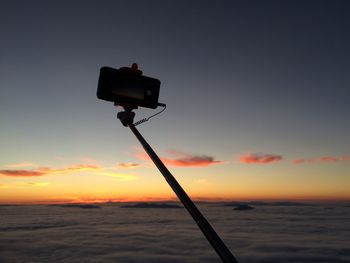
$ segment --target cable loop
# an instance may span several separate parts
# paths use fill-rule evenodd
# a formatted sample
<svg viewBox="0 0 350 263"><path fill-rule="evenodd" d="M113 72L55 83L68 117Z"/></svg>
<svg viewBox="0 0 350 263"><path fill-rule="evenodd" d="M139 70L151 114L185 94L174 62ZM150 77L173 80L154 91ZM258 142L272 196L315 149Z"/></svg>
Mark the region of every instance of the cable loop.
<svg viewBox="0 0 350 263"><path fill-rule="evenodd" d="M150 119L161 113L166 109L166 105L164 104L160 104L162 105L158 105L164 108L160 111L150 116L151 117L144 118L132 124L135 126L136 126L148 121Z"/></svg>

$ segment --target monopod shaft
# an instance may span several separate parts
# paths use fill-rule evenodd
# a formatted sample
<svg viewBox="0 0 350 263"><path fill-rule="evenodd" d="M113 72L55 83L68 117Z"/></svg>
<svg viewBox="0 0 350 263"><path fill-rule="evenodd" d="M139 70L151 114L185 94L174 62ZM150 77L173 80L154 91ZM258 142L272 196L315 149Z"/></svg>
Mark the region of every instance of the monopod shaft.
<svg viewBox="0 0 350 263"><path fill-rule="evenodd" d="M140 142L147 153L159 170L163 175L166 180L190 214L207 239L219 256L224 263L237 263L235 258L215 231L206 219L198 209L180 185L167 168L160 159L133 124L129 122L128 126Z"/></svg>

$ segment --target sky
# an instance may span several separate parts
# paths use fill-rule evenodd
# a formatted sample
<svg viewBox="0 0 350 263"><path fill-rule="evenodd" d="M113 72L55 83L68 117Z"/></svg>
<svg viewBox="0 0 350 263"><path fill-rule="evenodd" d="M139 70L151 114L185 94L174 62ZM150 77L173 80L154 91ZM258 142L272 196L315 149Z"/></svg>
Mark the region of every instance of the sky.
<svg viewBox="0 0 350 263"><path fill-rule="evenodd" d="M33 203L119 201L176 199L170 188L143 151L137 140L128 128L123 127L116 117L118 110L112 104L95 98L99 70L103 65L118 68L137 62L144 75L160 79L161 85L159 101L168 105L166 112L137 127L190 196L196 200L284 199L327 200L350 200L350 168L350 105L349 73L350 65L350 4L345 1L68 1L1 1L0 16L0 93L0 203ZM140 109L136 111L136 121L153 114L154 110Z"/></svg>

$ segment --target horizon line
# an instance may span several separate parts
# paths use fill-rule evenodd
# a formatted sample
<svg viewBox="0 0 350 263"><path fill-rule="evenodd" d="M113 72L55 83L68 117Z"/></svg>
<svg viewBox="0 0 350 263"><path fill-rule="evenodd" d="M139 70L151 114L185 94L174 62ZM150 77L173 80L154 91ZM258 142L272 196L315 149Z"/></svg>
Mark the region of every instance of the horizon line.
<svg viewBox="0 0 350 263"><path fill-rule="evenodd" d="M0 201L0 206L23 205L39 205L62 204L97 204L120 203L151 203L170 202L174 202L181 203L180 200L173 198L164 199L160 198L158 199L152 198L154 199L141 199L119 200L115 199L101 200L60 200L50 201L40 200L29 202L18 201L10 202L4 202ZM287 202L304 203L302 202L311 203L337 203L350 202L350 198L312 198L297 198L257 198L253 199L245 198L233 198L229 199L225 198L217 198L195 199L194 197L193 201L199 203L219 203L242 202L264 202L268 203L279 202Z"/></svg>

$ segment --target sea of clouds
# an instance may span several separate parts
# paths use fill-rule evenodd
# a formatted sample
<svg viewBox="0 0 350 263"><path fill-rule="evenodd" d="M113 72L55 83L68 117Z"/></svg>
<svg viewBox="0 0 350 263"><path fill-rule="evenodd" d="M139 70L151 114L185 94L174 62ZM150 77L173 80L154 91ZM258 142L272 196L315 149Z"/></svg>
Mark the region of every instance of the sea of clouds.
<svg viewBox="0 0 350 263"><path fill-rule="evenodd" d="M63 205L0 206L0 263L52 262L69 263L82 262L91 263L100 262L144 263L163 262L172 263L221 262L188 213L184 208L177 208L173 205L140 205L134 206L115 203L94 205ZM217 203L198 203L200 209L234 254L240 263L267 262L350 262L350 205L343 203L312 204L284 203L249 203L254 209L245 211L233 210L235 204L228 205Z"/></svg>

